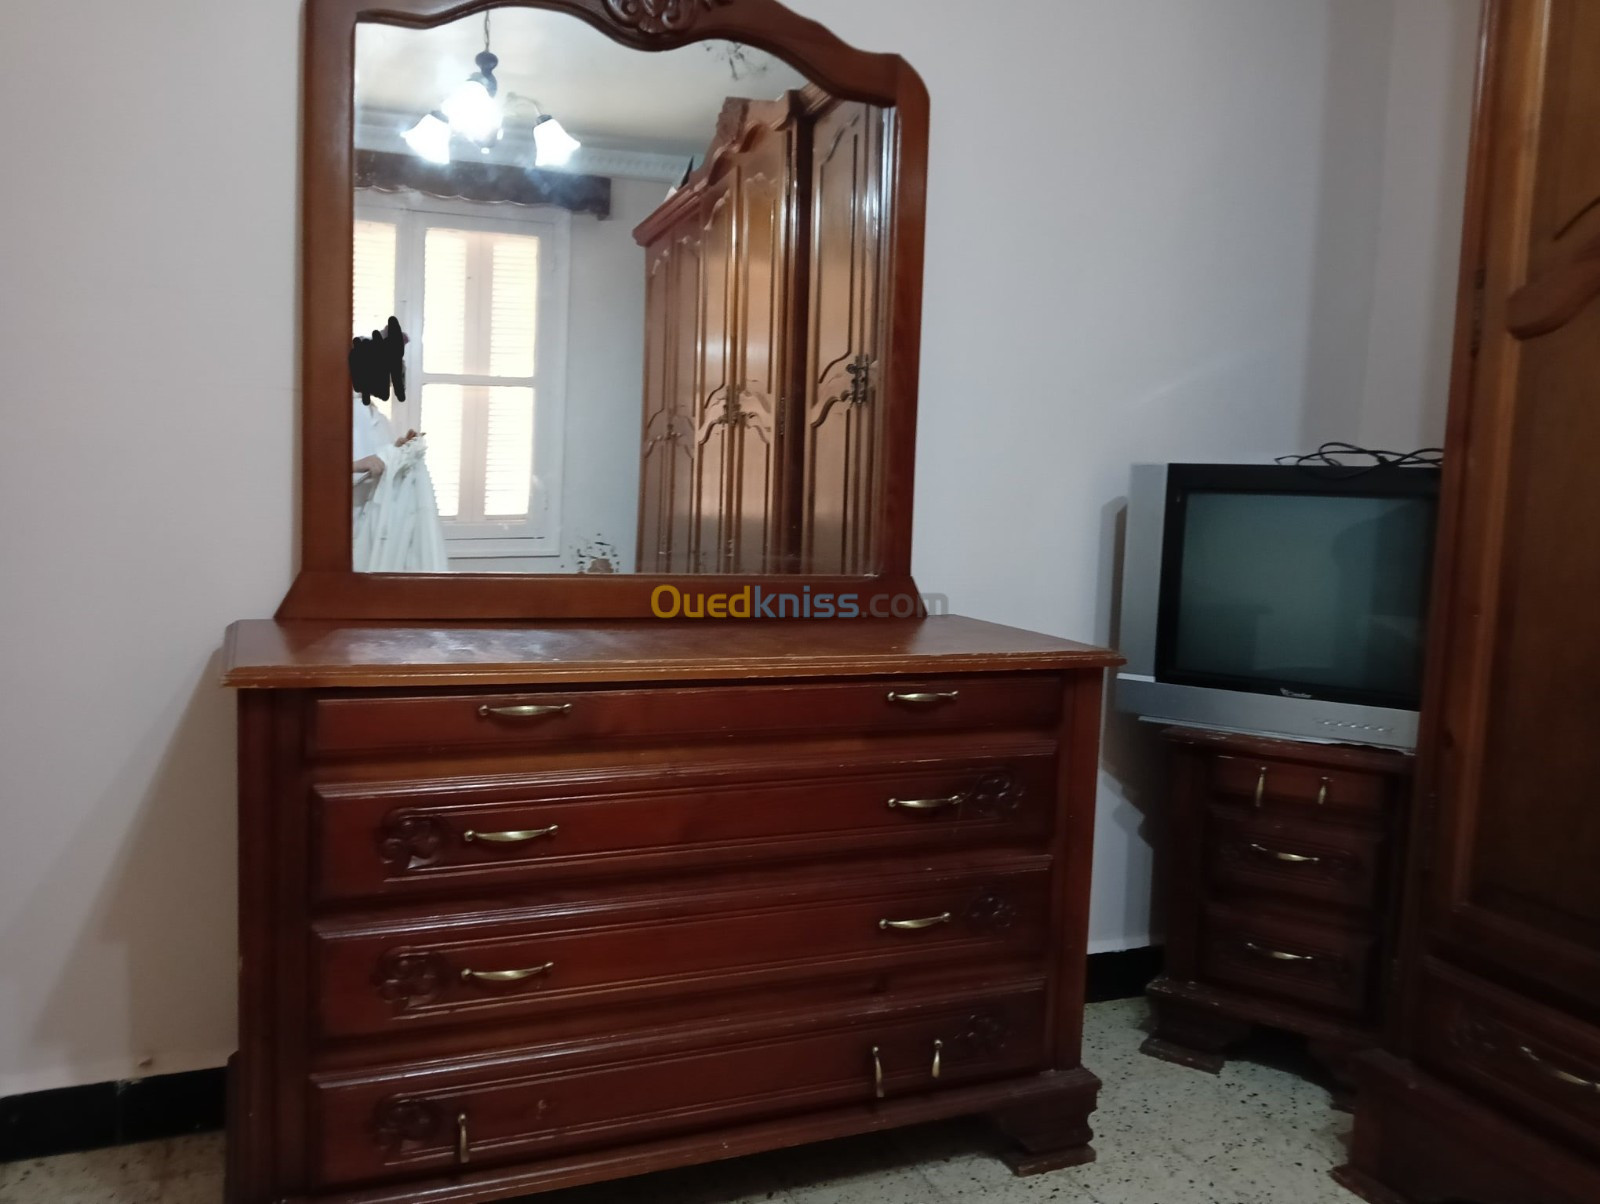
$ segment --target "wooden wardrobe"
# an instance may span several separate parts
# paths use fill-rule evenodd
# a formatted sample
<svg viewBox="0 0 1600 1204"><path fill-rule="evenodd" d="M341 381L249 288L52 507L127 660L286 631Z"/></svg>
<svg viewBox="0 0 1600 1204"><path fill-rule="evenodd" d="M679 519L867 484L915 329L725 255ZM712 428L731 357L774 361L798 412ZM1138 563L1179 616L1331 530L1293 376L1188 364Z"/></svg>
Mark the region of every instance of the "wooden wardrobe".
<svg viewBox="0 0 1600 1204"><path fill-rule="evenodd" d="M1588 0L1496 0L1488 6L1470 189L1430 666L1418 763L1419 784L1398 1012L1387 1050L1364 1060L1352 1161L1337 1177L1380 1204L1593 1204L1600 1196L1600 468L1600 5Z"/></svg>
<svg viewBox="0 0 1600 1204"><path fill-rule="evenodd" d="M881 470L882 413L876 388L884 335L880 293L887 269L883 211L886 139L892 136L891 115L875 106L839 100L809 87L772 102L729 99L704 166L635 231L647 254L646 340L639 571L666 573L861 573L874 561L872 504Z"/></svg>

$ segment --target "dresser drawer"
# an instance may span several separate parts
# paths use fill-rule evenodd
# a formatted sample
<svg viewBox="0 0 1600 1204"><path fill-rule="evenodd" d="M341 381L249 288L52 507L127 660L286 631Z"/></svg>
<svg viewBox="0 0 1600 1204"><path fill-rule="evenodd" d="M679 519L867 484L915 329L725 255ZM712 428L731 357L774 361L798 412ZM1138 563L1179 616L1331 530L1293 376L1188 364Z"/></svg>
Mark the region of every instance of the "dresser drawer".
<svg viewBox="0 0 1600 1204"><path fill-rule="evenodd" d="M1256 895L1314 902L1370 913L1380 905L1387 841L1378 829L1320 822L1275 812L1258 812L1240 807L1212 807L1207 818L1206 856L1208 877L1214 889L1222 895Z"/></svg>
<svg viewBox="0 0 1600 1204"><path fill-rule="evenodd" d="M1201 954L1202 973L1207 981L1302 1002L1348 1017L1361 1017L1371 1004L1371 984L1376 938L1373 934L1322 925L1262 910L1247 911L1218 905L1207 907Z"/></svg>
<svg viewBox="0 0 1600 1204"><path fill-rule="evenodd" d="M988 968L1005 959L1043 964L1049 927L1049 860L1039 857L973 872L924 873L895 880L830 881L825 875L766 888L592 905L559 905L488 917L479 914L388 920L377 926L319 923L313 939L320 1031L330 1037L400 1033L438 1025L475 1025L656 1000L703 996L719 1015L731 990L955 964Z"/></svg>
<svg viewBox="0 0 1600 1204"><path fill-rule="evenodd" d="M1379 774L1305 765L1271 758L1219 754L1212 757L1209 776L1212 789L1219 794L1245 799L1254 805L1277 804L1320 808L1329 816L1361 814L1376 816L1382 812L1391 789L1390 780Z"/></svg>
<svg viewBox="0 0 1600 1204"><path fill-rule="evenodd" d="M937 761L859 760L857 770L819 765L814 758L775 762L703 777L704 784L660 789L667 775L531 776L524 779L425 781L372 785L325 783L315 786L315 890L325 900L383 896L398 897L535 882L774 861L841 851L861 852L1043 841L1053 826L1058 758L1037 742L1025 753Z"/></svg>
<svg viewBox="0 0 1600 1204"><path fill-rule="evenodd" d="M1045 1060L1045 997L1042 989L935 1006L882 1007L858 1019L775 1027L775 1031L660 1057L619 1042L601 1053L512 1056L454 1066L398 1067L384 1074L320 1079L313 1084L312 1131L317 1135L314 1176L321 1187L508 1163L790 1113L850 1105L1038 1070Z"/></svg>
<svg viewBox="0 0 1600 1204"><path fill-rule="evenodd" d="M1425 964L1422 980L1419 1060L1444 1077L1459 1082L1515 1114L1519 1119L1560 1134L1590 1151L1600 1151L1600 1028L1501 989L1471 975L1432 961Z"/></svg>
<svg viewBox="0 0 1600 1204"><path fill-rule="evenodd" d="M745 740L766 736L935 732L968 729L1053 729L1059 718L1063 695L1060 679L1046 675L1007 676L869 680L854 683L599 690L554 690L485 694L319 696L312 702L308 739L313 756L388 753L416 754L464 749L501 750L630 742Z"/></svg>

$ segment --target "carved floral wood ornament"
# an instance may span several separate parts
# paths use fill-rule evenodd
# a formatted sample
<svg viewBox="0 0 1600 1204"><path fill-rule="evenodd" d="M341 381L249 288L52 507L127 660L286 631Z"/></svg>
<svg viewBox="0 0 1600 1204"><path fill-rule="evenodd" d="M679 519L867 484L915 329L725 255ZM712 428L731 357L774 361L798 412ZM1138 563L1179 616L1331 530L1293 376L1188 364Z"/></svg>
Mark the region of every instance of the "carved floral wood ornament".
<svg viewBox="0 0 1600 1204"><path fill-rule="evenodd" d="M345 363L352 320L354 66L357 25L373 22L424 30L505 6L468 0L307 0L302 226L302 451L299 574L278 611L278 618L364 620L649 619L653 593L664 584L685 590L708 588L706 576L631 574L530 575L463 573L443 575L359 574L352 571L350 418ZM911 526L920 334L928 120L928 93L914 70L898 56L859 51L776 0L533 0L526 6L574 16L636 51L665 51L716 38L774 53L833 96L894 110L895 137L885 156L892 193L885 210L885 355L872 367L871 392L883 415L878 477L883 483L872 504L873 554L869 571L861 576L787 574L782 581L824 592L919 596L911 574Z"/></svg>
<svg viewBox="0 0 1600 1204"><path fill-rule="evenodd" d="M704 12L726 6L732 0L606 0L607 10L619 23L647 34L690 31Z"/></svg>

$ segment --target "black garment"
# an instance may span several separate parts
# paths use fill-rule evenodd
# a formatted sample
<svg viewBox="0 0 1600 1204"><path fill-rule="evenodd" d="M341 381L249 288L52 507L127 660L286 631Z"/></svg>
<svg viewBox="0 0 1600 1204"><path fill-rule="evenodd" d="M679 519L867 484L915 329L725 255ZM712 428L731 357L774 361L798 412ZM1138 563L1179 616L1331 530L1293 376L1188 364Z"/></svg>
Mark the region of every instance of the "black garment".
<svg viewBox="0 0 1600 1204"><path fill-rule="evenodd" d="M391 385L395 398L403 402L406 398L404 350L407 339L397 319L391 315L384 330L374 332L370 338L360 337L353 339L348 359L349 370L353 390L361 394L364 403L369 404L374 396L386 401L391 397Z"/></svg>

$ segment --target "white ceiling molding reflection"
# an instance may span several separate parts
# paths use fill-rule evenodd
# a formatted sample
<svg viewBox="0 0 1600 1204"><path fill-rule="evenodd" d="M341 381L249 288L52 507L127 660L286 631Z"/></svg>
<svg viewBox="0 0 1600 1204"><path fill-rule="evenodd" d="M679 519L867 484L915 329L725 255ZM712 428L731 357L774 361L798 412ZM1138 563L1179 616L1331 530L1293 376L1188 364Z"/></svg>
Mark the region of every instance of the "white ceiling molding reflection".
<svg viewBox="0 0 1600 1204"><path fill-rule="evenodd" d="M677 185L693 164L690 157L645 151L597 146L585 143L563 167L540 169L619 178L637 179ZM396 111L390 112L362 110L356 130L355 144L359 149L407 154L408 148L401 134L416 120L414 114ZM532 127L506 124L503 139L487 154L458 154L458 161L505 166L530 167L534 164L535 147ZM708 147L711 132L707 130Z"/></svg>

